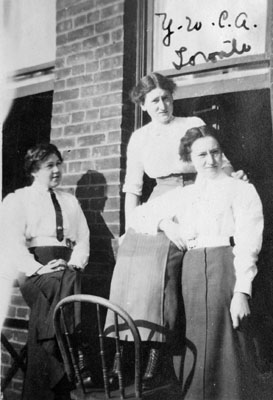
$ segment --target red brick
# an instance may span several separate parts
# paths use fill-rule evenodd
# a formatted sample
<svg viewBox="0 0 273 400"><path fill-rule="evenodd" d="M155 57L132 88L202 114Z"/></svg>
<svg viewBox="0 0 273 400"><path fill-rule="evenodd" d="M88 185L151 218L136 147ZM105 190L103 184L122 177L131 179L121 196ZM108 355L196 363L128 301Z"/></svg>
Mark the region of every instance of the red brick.
<svg viewBox="0 0 273 400"><path fill-rule="evenodd" d="M67 79L67 87L74 87L76 86L80 87L83 85L90 84L93 80L93 75L84 75L76 77Z"/></svg>
<svg viewBox="0 0 273 400"><path fill-rule="evenodd" d="M112 117L121 116L122 106L123 105L117 105L115 106L105 107L100 109L100 118L103 119Z"/></svg>
<svg viewBox="0 0 273 400"><path fill-rule="evenodd" d="M87 21L87 16L85 15L81 15L77 17L76 17L74 21L74 25L76 28L80 26L85 25Z"/></svg>
<svg viewBox="0 0 273 400"><path fill-rule="evenodd" d="M73 43L66 45L58 46L56 50L56 56L59 57L65 56L69 54L81 52L80 51L82 47L82 44L80 43Z"/></svg>
<svg viewBox="0 0 273 400"><path fill-rule="evenodd" d="M95 25L95 29L96 33L102 33L110 30L111 32L113 29L113 27L123 26L123 16L118 16L116 17L105 20L102 21Z"/></svg>
<svg viewBox="0 0 273 400"><path fill-rule="evenodd" d="M119 215L120 211L118 210L114 211L104 211L102 214L103 217L106 223L117 223L119 220Z"/></svg>
<svg viewBox="0 0 273 400"><path fill-rule="evenodd" d="M61 68L63 69L58 69L56 73L56 79L58 80L64 78L65 78L71 75L71 73L72 69L70 68Z"/></svg>
<svg viewBox="0 0 273 400"><path fill-rule="evenodd" d="M110 91L113 92L117 92L117 91L121 93L122 89L122 84L123 84L122 80L116 80L112 82L110 82Z"/></svg>
<svg viewBox="0 0 273 400"><path fill-rule="evenodd" d="M99 63L98 61L94 61L90 63L87 63L86 66L86 72L88 73L92 73L98 71L99 67Z"/></svg>
<svg viewBox="0 0 273 400"><path fill-rule="evenodd" d="M94 147L92 150L92 156L95 157L99 157L101 158L111 156L119 155L120 151L120 146L118 145L108 145L106 146L102 146Z"/></svg>
<svg viewBox="0 0 273 400"><path fill-rule="evenodd" d="M84 73L85 71L85 64L79 64L81 65L76 65L72 67L72 75L79 75Z"/></svg>
<svg viewBox="0 0 273 400"><path fill-rule="evenodd" d="M55 65L56 69L65 67L65 58L63 57L57 57L55 61Z"/></svg>
<svg viewBox="0 0 273 400"><path fill-rule="evenodd" d="M107 189L107 193L108 197L116 197L120 195L121 187L121 185L117 185L118 184L114 185L108 185Z"/></svg>
<svg viewBox="0 0 273 400"><path fill-rule="evenodd" d="M117 118L113 119L106 120L96 121L98 122L94 121L92 124L92 131L95 132L99 132L104 131L106 132L110 130L114 130L119 128L121 124L121 118Z"/></svg>
<svg viewBox="0 0 273 400"><path fill-rule="evenodd" d="M105 204L105 210L119 210L120 208L120 198L118 197L114 197L112 198L108 198Z"/></svg>
<svg viewBox="0 0 273 400"><path fill-rule="evenodd" d="M109 45L108 46L104 46L97 49L96 48L95 55L95 59L99 59L104 57L111 56L114 54L123 54L123 52L124 44L122 40L121 42L117 42Z"/></svg>
<svg viewBox="0 0 273 400"><path fill-rule="evenodd" d="M72 122L73 124L79 122L83 122L85 117L85 112L83 111L79 112L77 112L72 114Z"/></svg>
<svg viewBox="0 0 273 400"><path fill-rule="evenodd" d="M81 172L82 170L82 165L81 161L77 161L79 162L69 162L68 165L69 173L74 173Z"/></svg>
<svg viewBox="0 0 273 400"><path fill-rule="evenodd" d="M64 112L64 103L54 103L52 107L52 112L53 116L55 114L60 114Z"/></svg>
<svg viewBox="0 0 273 400"><path fill-rule="evenodd" d="M59 10L65 8L67 8L73 5L76 2L73 0L57 0L56 5L56 9Z"/></svg>
<svg viewBox="0 0 273 400"><path fill-rule="evenodd" d="M108 5L113 3L117 3L117 0L99 0L99 4L101 8L104 6L108 6Z"/></svg>
<svg viewBox="0 0 273 400"><path fill-rule="evenodd" d="M119 157L115 157L117 158L111 158L101 159L95 160L95 165L97 170L101 171L103 170L119 168L120 166L120 161Z"/></svg>
<svg viewBox="0 0 273 400"><path fill-rule="evenodd" d="M122 40L123 40L124 36L124 32L123 28L116 30L112 32L111 33L111 38L113 42L118 42Z"/></svg>
<svg viewBox="0 0 273 400"><path fill-rule="evenodd" d="M119 183L120 179L120 171L116 171L116 170L114 171L110 171L104 172L104 176L107 183L107 184L114 183Z"/></svg>
<svg viewBox="0 0 273 400"><path fill-rule="evenodd" d="M66 31L71 30L72 26L72 20L70 19L71 20L67 20L57 23L57 25L56 30L57 34L62 33Z"/></svg>
<svg viewBox="0 0 273 400"><path fill-rule="evenodd" d="M86 133L90 133L91 131L91 124L84 123L82 124L81 124L65 126L64 130L64 134L67 135L77 135Z"/></svg>
<svg viewBox="0 0 273 400"><path fill-rule="evenodd" d="M94 11L92 12L87 14L87 22L89 23L93 23L99 21L100 17L100 11Z"/></svg>
<svg viewBox="0 0 273 400"><path fill-rule="evenodd" d="M17 318L22 319L28 320L29 318L30 311L28 307L24 308L21 308L17 309L16 316Z"/></svg>
<svg viewBox="0 0 273 400"><path fill-rule="evenodd" d="M93 49L94 47L98 47L106 45L110 42L110 37L109 33L105 33L105 34L98 35L94 37L88 39L84 41L83 42L83 49L87 50L88 49Z"/></svg>
<svg viewBox="0 0 273 400"><path fill-rule="evenodd" d="M94 59L94 52L90 50L90 51L81 52L76 54L71 55L67 57L67 65L71 65L71 66L79 64L85 63Z"/></svg>
<svg viewBox="0 0 273 400"><path fill-rule="evenodd" d="M104 93L108 92L109 87L109 83L99 83L101 84L96 84L88 86L81 88L81 97L87 97L102 94L106 94ZM105 95L105 97L109 97L107 96Z"/></svg>
<svg viewBox="0 0 273 400"><path fill-rule="evenodd" d="M83 28L75 30L72 31L67 34L67 41L69 42L81 39L85 37L89 37L94 35L94 26L92 25L88 25L90 26L86 26ZM84 44L83 46L83 50L85 48Z"/></svg>
<svg viewBox="0 0 273 400"><path fill-rule="evenodd" d="M73 16L87 11L95 7L96 5L96 0L89 0L82 2L77 1L76 3L75 0L74 0L68 8L64 11L66 11L65 15L63 12L63 16L67 17L71 15ZM59 8L56 9L58 10L62 10L63 7L61 7ZM59 15L59 19L61 16L62 15ZM59 11L57 12L57 16L58 14Z"/></svg>
<svg viewBox="0 0 273 400"><path fill-rule="evenodd" d="M72 186L76 185L79 179L79 175L77 174L73 175L64 175L62 181L62 185L65 186Z"/></svg>
<svg viewBox="0 0 273 400"><path fill-rule="evenodd" d="M86 121L93 121L98 119L100 115L100 110L98 109L91 109L93 110L88 110L86 113Z"/></svg>
<svg viewBox="0 0 273 400"><path fill-rule="evenodd" d="M66 90L55 93L54 94L54 101L58 101L69 100L75 99L79 97L79 89L73 89L69 90Z"/></svg>
<svg viewBox="0 0 273 400"><path fill-rule="evenodd" d="M77 142L79 146L90 146L103 143L105 142L105 136L104 134L100 134L98 135L94 135L82 136L77 138Z"/></svg>
<svg viewBox="0 0 273 400"><path fill-rule="evenodd" d="M122 94L120 93L110 93L110 94L98 96L93 99L93 105L96 107L102 107L107 105L116 104L120 104L122 100Z"/></svg>
<svg viewBox="0 0 273 400"><path fill-rule="evenodd" d="M65 111L68 112L82 110L90 109L92 106L92 101L88 99L78 99L80 100L69 101L65 103Z"/></svg>
<svg viewBox="0 0 273 400"><path fill-rule="evenodd" d="M114 4L108 7L102 9L101 12L101 19L104 19L113 16L117 14L123 14L124 12L124 6L123 2L119 2L121 3Z"/></svg>
<svg viewBox="0 0 273 400"><path fill-rule="evenodd" d="M70 121L70 116L69 114L65 114L63 115L56 115L52 117L52 122L53 126L61 125L65 125L69 123Z"/></svg>
<svg viewBox="0 0 273 400"><path fill-rule="evenodd" d="M88 170L94 169L94 162L93 160L90 160L86 161L82 161L82 170L88 172Z"/></svg>
<svg viewBox="0 0 273 400"><path fill-rule="evenodd" d="M108 133L108 143L120 143L121 141L121 131L119 130L115 131L112 131Z"/></svg>
<svg viewBox="0 0 273 400"><path fill-rule="evenodd" d="M122 67L123 63L123 57L122 55L118 55L113 57L101 60L100 63L100 69L103 70L113 69Z"/></svg>
<svg viewBox="0 0 273 400"><path fill-rule="evenodd" d="M52 126L51 131L50 135L52 139L53 137L53 139L61 137L63 133L63 127L59 127L57 128L53 127Z"/></svg>
<svg viewBox="0 0 273 400"><path fill-rule="evenodd" d="M65 88L65 80L55 80L54 85L54 90L55 92L64 90Z"/></svg>
<svg viewBox="0 0 273 400"><path fill-rule="evenodd" d="M78 160L85 159L90 157L90 149L88 148L81 148L79 149L74 149L69 152L69 160Z"/></svg>
<svg viewBox="0 0 273 400"><path fill-rule="evenodd" d="M94 81L99 82L107 81L108 82L112 80L116 80L117 79L122 78L123 74L123 68L119 68L117 69L113 69L109 71L105 71L99 72L94 74Z"/></svg>
<svg viewBox="0 0 273 400"><path fill-rule="evenodd" d="M75 146L75 140L71 138L62 138L60 139L54 139L53 142L59 149L70 148L74 148Z"/></svg>
<svg viewBox="0 0 273 400"><path fill-rule="evenodd" d="M7 315L7 317L12 318L14 318L16 314L16 307L9 305Z"/></svg>
<svg viewBox="0 0 273 400"><path fill-rule="evenodd" d="M66 44L67 42L68 36L66 33L64 34L57 35L56 42L58 47L58 45Z"/></svg>

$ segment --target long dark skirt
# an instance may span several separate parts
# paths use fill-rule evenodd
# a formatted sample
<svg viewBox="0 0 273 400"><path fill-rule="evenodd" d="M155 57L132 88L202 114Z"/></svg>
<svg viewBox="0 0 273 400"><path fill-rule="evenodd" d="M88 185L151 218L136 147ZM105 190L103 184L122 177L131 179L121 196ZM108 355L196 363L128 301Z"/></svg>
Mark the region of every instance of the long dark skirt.
<svg viewBox="0 0 273 400"><path fill-rule="evenodd" d="M259 399L255 394L257 390L256 371L254 363L254 350L251 338L251 317L246 319L239 330L233 329L230 313L230 305L233 294L233 290L235 283L232 248L228 247L197 249L186 252L184 257L182 275L182 290L185 308L186 322L186 350L183 375L183 387L185 399L200 400L224 400Z"/></svg>
<svg viewBox="0 0 273 400"><path fill-rule="evenodd" d="M182 326L180 306L181 304L181 288L180 283L181 269L183 254L162 232L154 236L136 233L135 231L129 230L120 246L111 284L110 300L119 305L130 314L139 329L141 337L143 341L152 341L163 342L167 341L174 344L177 337L181 340L181 332ZM112 337L114 329L112 313L108 313L105 328L105 333ZM131 335L125 325L120 335L122 340L132 340Z"/></svg>
<svg viewBox="0 0 273 400"><path fill-rule="evenodd" d="M69 394L66 397L69 398L70 385L66 377L63 365L56 341L53 324L53 312L58 301L65 297L74 293L74 287L76 279L76 272L67 270L29 277L20 286L22 294L31 311L30 315L28 336L27 369L24 382L23 395L23 400L50 400L54 399L61 383L61 392Z"/></svg>

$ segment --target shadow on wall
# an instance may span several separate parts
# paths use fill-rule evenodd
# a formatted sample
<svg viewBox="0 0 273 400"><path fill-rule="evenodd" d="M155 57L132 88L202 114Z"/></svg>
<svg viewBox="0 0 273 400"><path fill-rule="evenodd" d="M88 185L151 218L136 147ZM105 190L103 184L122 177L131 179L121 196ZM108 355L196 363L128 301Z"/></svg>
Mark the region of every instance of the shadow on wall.
<svg viewBox="0 0 273 400"><path fill-rule="evenodd" d="M87 279L83 279L83 292L98 295L104 297L108 297L111 278L115 262L114 254L112 244L113 235L107 226L102 216L107 199L107 184L104 175L95 170L88 170L81 178L78 182L75 194L79 201L86 217L90 232L90 254L89 263L85 270L84 274Z"/></svg>

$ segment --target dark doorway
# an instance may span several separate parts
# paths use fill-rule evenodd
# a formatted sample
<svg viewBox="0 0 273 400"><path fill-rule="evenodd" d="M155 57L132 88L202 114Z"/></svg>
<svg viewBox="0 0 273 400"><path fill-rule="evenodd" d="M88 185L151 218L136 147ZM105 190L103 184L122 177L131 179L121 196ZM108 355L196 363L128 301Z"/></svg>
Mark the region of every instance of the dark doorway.
<svg viewBox="0 0 273 400"><path fill-rule="evenodd" d="M50 91L15 99L12 106L9 114L3 126L3 185L2 196L4 197L9 193L18 188L25 186L27 183L23 168L24 158L27 149L38 142L50 142L50 130L52 110L53 91Z"/></svg>

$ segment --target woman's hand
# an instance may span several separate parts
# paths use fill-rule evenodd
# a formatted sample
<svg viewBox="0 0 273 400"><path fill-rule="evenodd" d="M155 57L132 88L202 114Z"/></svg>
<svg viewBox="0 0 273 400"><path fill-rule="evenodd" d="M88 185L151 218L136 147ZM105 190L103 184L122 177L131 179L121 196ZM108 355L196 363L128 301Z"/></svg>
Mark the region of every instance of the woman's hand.
<svg viewBox="0 0 273 400"><path fill-rule="evenodd" d="M239 170L235 172L230 173L232 174L231 175L233 178L242 180L247 182L249 181L247 176L243 170Z"/></svg>
<svg viewBox="0 0 273 400"><path fill-rule="evenodd" d="M54 272L60 271L64 270L67 266L67 262L65 260L61 259L56 259L52 260L48 263L40 268L37 272L38 275L41 275Z"/></svg>
<svg viewBox="0 0 273 400"><path fill-rule="evenodd" d="M244 318L250 315L250 310L248 302L248 295L244 293L239 292L235 292L232 299L230 307L231 318L232 320L233 328L236 329L239 327L240 323L243 319Z"/></svg>
<svg viewBox="0 0 273 400"><path fill-rule="evenodd" d="M163 219L159 224L159 229L164 232L169 239L178 247L178 249L182 251L186 248L185 244L181 235L181 231L178 223L174 222L171 220Z"/></svg>

